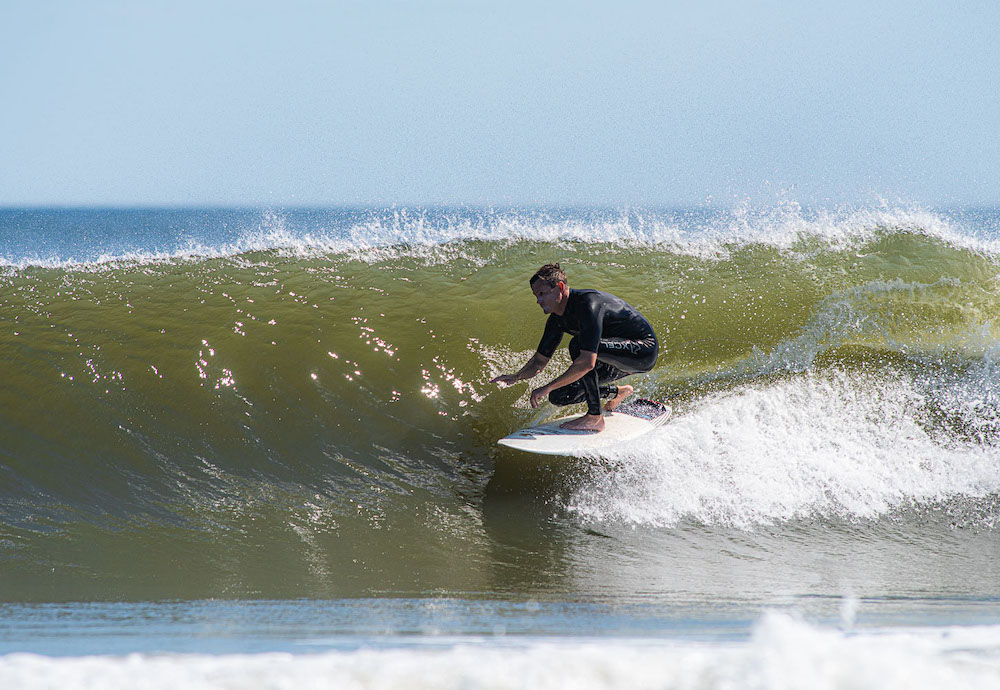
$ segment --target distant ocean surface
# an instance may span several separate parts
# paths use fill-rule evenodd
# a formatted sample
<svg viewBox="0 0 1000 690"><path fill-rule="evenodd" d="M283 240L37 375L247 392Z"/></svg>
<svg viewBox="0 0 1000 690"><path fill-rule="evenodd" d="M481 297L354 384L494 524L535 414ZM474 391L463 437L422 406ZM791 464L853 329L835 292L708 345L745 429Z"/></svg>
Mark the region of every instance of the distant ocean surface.
<svg viewBox="0 0 1000 690"><path fill-rule="evenodd" d="M769 209L605 210L554 209L222 210L0 209L0 688L48 688L997 688L1000 678L1000 212L990 209L863 208L810 210L788 205ZM661 358L653 372L632 378L638 394L671 403L669 423L637 441L589 457L540 459L497 447L496 438L556 413L527 405L527 383L500 390L489 379L518 369L535 350L544 321L526 282L539 264L561 261L573 286L609 290L640 308L661 337ZM537 380L539 386L569 364L562 352Z"/></svg>

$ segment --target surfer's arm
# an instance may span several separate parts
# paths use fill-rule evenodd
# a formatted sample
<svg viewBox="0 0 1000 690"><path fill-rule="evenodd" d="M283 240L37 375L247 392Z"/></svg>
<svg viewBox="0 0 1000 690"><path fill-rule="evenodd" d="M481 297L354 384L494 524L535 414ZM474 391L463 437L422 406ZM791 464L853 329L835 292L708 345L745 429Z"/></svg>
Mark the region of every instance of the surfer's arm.
<svg viewBox="0 0 1000 690"><path fill-rule="evenodd" d="M597 352L583 350L564 373L546 385L532 391L530 399L530 403L533 408L537 408L541 401L552 391L575 382L595 368L597 360Z"/></svg>
<svg viewBox="0 0 1000 690"><path fill-rule="evenodd" d="M491 380L492 383L498 383L506 385L510 385L518 381L532 378L542 371L545 367L550 359L536 351L529 361L517 372L513 374L503 375L498 376Z"/></svg>

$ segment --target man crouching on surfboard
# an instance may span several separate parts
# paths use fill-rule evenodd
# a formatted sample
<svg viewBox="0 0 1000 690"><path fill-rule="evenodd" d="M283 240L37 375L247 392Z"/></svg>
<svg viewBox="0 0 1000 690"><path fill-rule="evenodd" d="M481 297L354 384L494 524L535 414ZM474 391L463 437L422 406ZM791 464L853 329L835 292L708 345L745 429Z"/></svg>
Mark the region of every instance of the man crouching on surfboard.
<svg viewBox="0 0 1000 690"><path fill-rule="evenodd" d="M529 284L538 304L549 317L536 352L517 373L495 377L491 382L507 385L534 377L544 369L566 333L573 335L568 347L573 363L563 374L546 385L531 391L530 405L535 409L546 395L554 405L563 406L586 401L588 408L587 414L561 424L565 429L601 431L605 426L603 411L613 411L634 389L629 385L612 385L612 382L631 374L647 372L654 366L658 355L658 342L652 327L639 311L616 296L596 290L569 288L566 274L558 264L545 264L531 277ZM601 398L611 398L602 409Z"/></svg>

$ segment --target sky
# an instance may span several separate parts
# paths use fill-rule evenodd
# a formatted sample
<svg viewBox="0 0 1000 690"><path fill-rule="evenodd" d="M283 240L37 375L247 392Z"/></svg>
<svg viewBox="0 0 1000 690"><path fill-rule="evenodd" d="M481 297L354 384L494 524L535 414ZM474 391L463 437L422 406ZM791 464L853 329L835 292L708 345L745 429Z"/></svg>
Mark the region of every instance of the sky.
<svg viewBox="0 0 1000 690"><path fill-rule="evenodd" d="M1000 4L991 1L643 2L422 0L357 2L160 0L0 0L0 206L361 206L414 205L529 206L550 205L667 207L789 200L808 205L911 203L943 206L1000 204L1000 56L996 41Z"/></svg>

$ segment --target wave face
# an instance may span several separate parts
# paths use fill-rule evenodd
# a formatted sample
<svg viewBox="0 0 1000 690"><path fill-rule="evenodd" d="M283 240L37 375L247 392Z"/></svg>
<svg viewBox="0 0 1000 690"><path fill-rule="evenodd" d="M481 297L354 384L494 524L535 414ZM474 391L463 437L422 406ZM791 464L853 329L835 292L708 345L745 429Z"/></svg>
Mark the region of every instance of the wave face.
<svg viewBox="0 0 1000 690"><path fill-rule="evenodd" d="M0 390L0 588L7 599L353 595L376 592L493 592L574 588L575 552L546 529L641 533L646 547L672 535L816 528L901 521L915 530L929 521L981 533L995 528L1000 480L1000 350L993 329L999 309L1000 243L995 214L873 210L810 213L788 208L766 212L653 212L307 211L282 214L233 211L4 211L0 216L0 341L6 383ZM538 418L527 406L525 385L499 390L488 380L521 367L536 345L544 321L525 282L538 265L558 259L569 270L571 284L609 290L642 309L661 338L659 366L634 380L639 394L672 401L674 418L652 436L593 458L533 465L494 446L495 439ZM536 521L495 509L500 496L541 499ZM561 353L542 377L556 374L569 362Z"/></svg>

